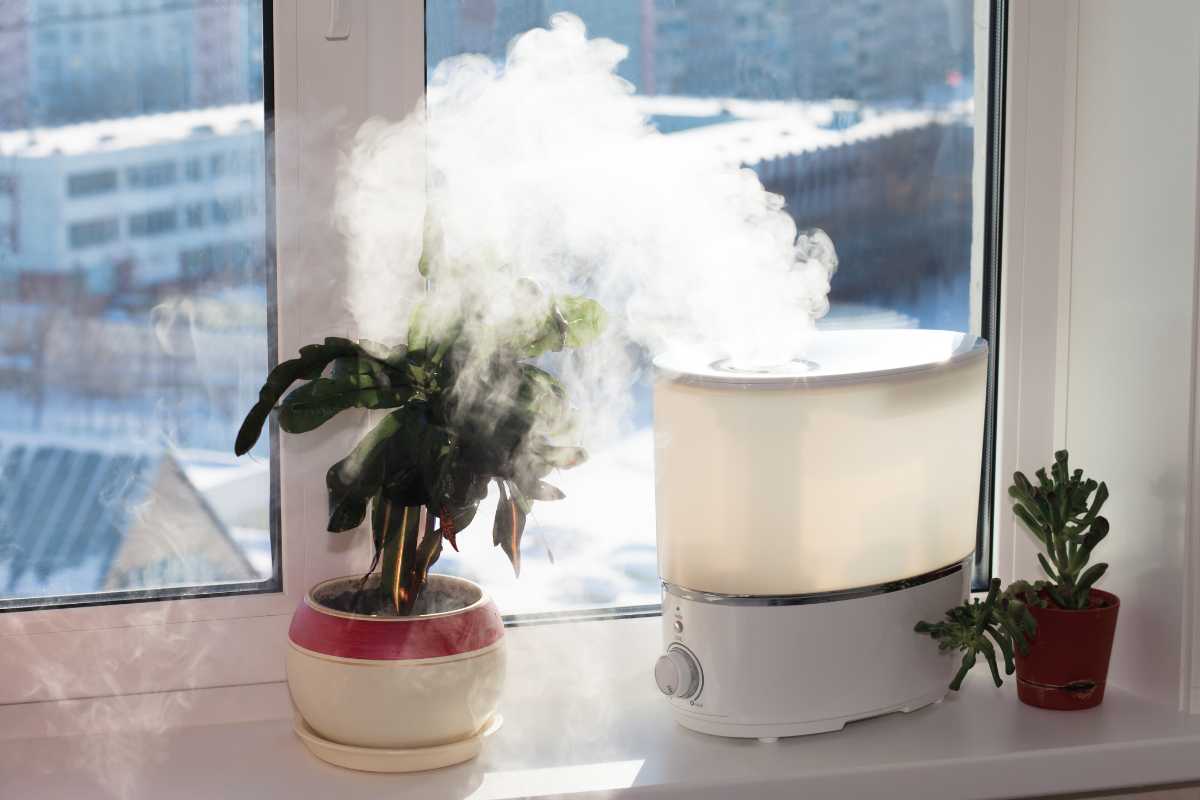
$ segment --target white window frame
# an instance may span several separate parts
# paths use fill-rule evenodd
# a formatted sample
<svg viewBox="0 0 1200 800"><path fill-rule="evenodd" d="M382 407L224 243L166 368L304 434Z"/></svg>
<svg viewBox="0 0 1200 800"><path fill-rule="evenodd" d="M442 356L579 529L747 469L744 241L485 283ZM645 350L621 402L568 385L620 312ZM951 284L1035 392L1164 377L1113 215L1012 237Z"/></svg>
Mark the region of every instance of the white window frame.
<svg viewBox="0 0 1200 800"><path fill-rule="evenodd" d="M1192 214L1190 229L1174 214L1178 226L1166 242L1152 241L1159 224L1137 207L1167 198L1173 210L1200 211L1198 141L1183 143L1169 131L1194 124L1200 98L1185 79L1148 90L1133 75L1116 82L1105 66L1114 47L1131 63L1153 63L1158 73L1194 77L1196 52L1183 45L1200 24L1193 5L1165 1L1132 6L1109 0L1012 0L1009 21L1005 199L998 452L994 539L996 574L1004 580L1039 577L1032 537L1017 527L1004 492L1011 472L1046 464L1055 449L1083 447L1106 461L1113 498L1106 510L1115 526L1103 557L1113 564L1105 585L1123 598L1109 682L1154 701L1200 714L1200 378L1200 272L1195 261L1200 251L1200 214ZM1099 297L1130 297L1138 285L1109 260L1074 253L1094 241L1127 253L1132 242L1146 242L1139 269L1164 272L1137 298L1161 305L1165 323L1175 332L1190 312L1190 363L1164 362L1142 372L1146 386L1122 382L1112 359L1157 359L1154 335L1143 326L1114 352L1100 350L1091 341L1104 323L1090 306ZM1118 202L1096 202L1094 186L1116 193L1121 182L1144 171L1161 175L1182 169L1185 183L1155 187L1161 197L1129 196ZM1146 465L1142 428L1156 442L1182 442L1188 453L1187 464L1179 464L1180 445L1171 448L1172 479L1169 486L1150 468L1131 474L1122 461ZM1169 418L1151 419L1155 412L1140 394L1178 385L1171 373L1190 369L1187 419L1172 402ZM1143 120L1149 91L1172 92L1170 108L1148 130L1141 150L1131 147L1131 130ZM1168 296L1168 287L1192 270L1193 297ZM1113 376L1101 395L1095 393L1096 374ZM1167 351L1174 360L1188 347L1173 339ZM1151 530L1133 512L1153 510ZM1190 238L1193 262L1180 264ZM1131 211L1128 231L1117 210ZM1155 37L1175 39L1177 47L1165 47ZM1085 312L1083 322L1073 318L1073 310Z"/></svg>
<svg viewBox="0 0 1200 800"><path fill-rule="evenodd" d="M0 613L0 704L274 682L284 680L282 646L292 612L309 586L325 577L360 572L367 557L368 538L360 534L327 534L324 471L352 446L364 418L344 415L320 438L279 437L282 590L270 593L203 597ZM332 334L353 334L338 298L341 275L327 266L339 263L338 238L320 204L329 195L343 137L373 114L401 117L424 92L423 2L347 2L352 34L345 41L325 38L331 24L329 4L281 0L273 4L278 356L285 360L302 345Z"/></svg>
<svg viewBox="0 0 1200 800"><path fill-rule="evenodd" d="M1009 2L1004 150L1003 229L1001 240L1001 294L995 483L993 501L993 575L1006 583L1028 573L1026 567L1035 552L1032 540L1019 529L1006 492L1010 476L1017 469L1043 463L1063 442L1065 423L1065 376L1058 366L1066 360L1070 293L1070 188L1073 179L1074 89L1076 1L1039 3L1034 0L1014 0Z"/></svg>
<svg viewBox="0 0 1200 800"><path fill-rule="evenodd" d="M0 704L274 682L284 679L282 650L290 615L308 587L321 578L360 571L368 553L365 535L326 533L325 469L352 445L365 418L343 415L316 437L282 437L279 448L283 571L283 591L266 594L200 598L0 614ZM993 532L993 573L1005 581L1028 574L1033 544L1017 529L1004 492L1012 470L1040 462L1064 440L1071 276L1075 63L1079 1L1010 0L1008 23L997 453ZM341 3L279 0L274 5L275 150L279 358L287 358L301 345L329 334L354 335L353 324L344 310L338 239L326 212L337 160L347 137L370 115L400 118L422 94L424 83L424 4L422 0L345 0ZM335 4L349 16L350 38L329 40L325 36L342 21L330 17ZM1200 574L1200 548L1192 549L1190 574ZM560 626L553 626L540 632L548 642ZM1200 663L1191 683L1200 694ZM1200 619L1194 620L1196 641L1200 643Z"/></svg>

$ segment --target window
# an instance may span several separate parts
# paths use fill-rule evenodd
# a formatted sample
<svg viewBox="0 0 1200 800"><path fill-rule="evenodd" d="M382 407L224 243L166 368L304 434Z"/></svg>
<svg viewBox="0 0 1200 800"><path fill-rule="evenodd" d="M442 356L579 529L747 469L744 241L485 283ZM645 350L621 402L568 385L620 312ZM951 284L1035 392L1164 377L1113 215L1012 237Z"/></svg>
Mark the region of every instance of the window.
<svg viewBox="0 0 1200 800"><path fill-rule="evenodd" d="M69 244L72 249L81 249L114 241L119 237L119 221L116 217L69 224L68 233Z"/></svg>
<svg viewBox="0 0 1200 800"><path fill-rule="evenodd" d="M271 449L266 436L251 459L234 460L232 439L268 367L275 320L268 301L273 270L267 227L241 226L238 241L198 245L196 231L211 203L239 196L238 209L266 207L266 120L273 101L263 55L271 29L260 0L195 4L149 3L126 9L114 2L87 5L39 3L17 16L25 45L10 53L23 63L6 74L20 83L0 115L0 611L219 594L275 593L281 586L281 563L273 533ZM248 154L239 175L225 177L221 198L206 190L209 152L215 147ZM70 71L40 75L36 64L72 63ZM11 620L25 624L45 617L34 611ZM68 26L53 20L63 10L75 15ZM221 34L200 36L201 21ZM64 41L81 43L63 56ZM146 190L163 199L148 204ZM186 191L177 210L175 191Z"/></svg>
<svg viewBox="0 0 1200 800"><path fill-rule="evenodd" d="M104 169L68 175L67 186L68 195L72 197L80 197L111 192L116 190L118 181L116 169Z"/></svg>
<svg viewBox="0 0 1200 800"><path fill-rule="evenodd" d="M247 204L242 197L215 199L210 203L210 217L215 224L230 224L241 220L247 213Z"/></svg>
<svg viewBox="0 0 1200 800"><path fill-rule="evenodd" d="M633 87L636 108L672 147L720 152L755 174L767 189L782 197L799 230L820 227L831 236L839 261L821 328L933 328L975 332L995 343L997 208L1001 92L996 87L1003 70L1002 5L961 0L857 4L715 0L690 4L633 0L494 0L429 0L426 4L426 66L431 96L456 67L446 59L479 53L502 70L513 37L546 24L560 10L580 16L591 37L606 37L628 48L615 70ZM437 568L484 581L505 611L520 612L652 604L659 602L655 549L651 375L644 350L633 348L636 365L622 417L605 440L593 441L587 466L556 477L568 500L537 505L530 519L519 581L484 530L458 538L463 554L444 553ZM976 586L990 574L990 508L984 501L976 555ZM990 498L994 400L989 399L989 433L985 447L984 494ZM437 105L432 104L430 138L438 136ZM977 29L992 31L991 47L976 37Z"/></svg>
<svg viewBox="0 0 1200 800"><path fill-rule="evenodd" d="M174 231L177 226L177 213L174 208L154 210L131 215L129 219L129 236L136 237L155 236Z"/></svg>
<svg viewBox="0 0 1200 800"><path fill-rule="evenodd" d="M204 205L201 203L190 203L185 208L185 218L187 227L192 228L204 227Z"/></svg>
<svg viewBox="0 0 1200 800"><path fill-rule="evenodd" d="M176 182L176 165L174 161L162 161L129 168L126 174L128 185L132 188L143 188L147 189L168 186Z"/></svg>

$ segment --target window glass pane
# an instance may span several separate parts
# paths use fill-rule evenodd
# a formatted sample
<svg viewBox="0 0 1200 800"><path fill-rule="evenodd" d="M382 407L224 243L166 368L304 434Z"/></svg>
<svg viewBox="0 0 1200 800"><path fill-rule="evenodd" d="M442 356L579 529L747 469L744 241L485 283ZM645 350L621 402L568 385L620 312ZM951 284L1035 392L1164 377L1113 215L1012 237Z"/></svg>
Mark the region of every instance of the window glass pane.
<svg viewBox="0 0 1200 800"><path fill-rule="evenodd" d="M251 459L233 460L233 436L267 368L269 325L264 116L263 10L261 0L202 2L94 0L84 3L0 0L0 608L147 596L147 590L250 591L273 586L269 458L266 436Z"/></svg>
<svg viewBox="0 0 1200 800"><path fill-rule="evenodd" d="M981 237L973 220L982 196L983 150L977 150L976 111L987 105L987 47L975 47L989 25L987 4L965 0L915 0L908 2L800 0L427 0L426 38L431 97L448 69L502 69L513 37L545 25L557 11L578 15L592 37L607 37L628 49L615 70L632 86L634 104L672 147L713 154L753 171L766 189L782 198L798 229L821 228L832 237L839 263L831 284L830 310L817 327L928 328L979 332ZM651 372L643 367L633 382L628 410L613 434L589 443L592 458L583 467L553 477L568 499L538 504L529 520L519 581L502 553L492 549L489 506L480 509L478 528L457 537L462 554L446 553L437 568L482 580L508 612L655 603L659 600L655 555ZM446 66L445 59L476 53L486 59ZM430 137L438 136L437 103L431 105ZM645 368L645 351L630 356Z"/></svg>

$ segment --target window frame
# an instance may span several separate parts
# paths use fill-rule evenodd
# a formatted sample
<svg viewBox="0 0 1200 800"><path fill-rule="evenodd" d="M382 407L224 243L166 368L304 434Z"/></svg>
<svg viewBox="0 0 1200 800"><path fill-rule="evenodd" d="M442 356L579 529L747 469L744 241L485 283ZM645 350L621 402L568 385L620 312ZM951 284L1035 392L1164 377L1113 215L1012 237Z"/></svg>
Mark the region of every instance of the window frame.
<svg viewBox="0 0 1200 800"><path fill-rule="evenodd" d="M1007 476L1028 463L1040 463L1065 441L1066 399L1066 358L1069 329L1071 221L1074 132L1074 97L1077 0L1041 5L1034 0L1009 0L1003 206L1004 231L1001 240L1000 324L996 452L996 480L993 490L993 575L1006 583L1027 575L1026 564L1036 563L1034 541L1019 528L1007 497Z"/></svg>
<svg viewBox="0 0 1200 800"><path fill-rule="evenodd" d="M40 609L0 615L0 700L0 704L276 682L284 679L282 648L292 611L310 585L328 576L358 572L368 556L369 536L325 533L324 469L354 443L365 417L351 414L327 424L322 437L273 437L272 453L277 462L282 587L276 592L232 596L194 597L116 605ZM369 0L345 4L352 32L348 40L326 40L330 18L323 4L265 2L264 37L274 65L275 114L268 124L275 191L267 201L275 223L277 333L273 346L283 358L311 340L328 334L353 335L353 326L338 300L345 275L333 269L339 243L320 202L329 198L343 138L371 115L400 118L424 92L424 3ZM1030 0L1010 0L1007 53L1002 258L997 424L997 473L1008 474L1022 452L1047 452L1061 426L1052 423L1065 414L1056 369L1062 345L1062 270L1040 270L1035 248L1051 241L1055 254L1070 239L1061 232L1061 193L1043 190L1045 182L1033 165L1050 158L1060 166L1062 142L1038 130L1041 124L1062 131L1061 90L1071 60L1061 52L1065 26L1030 22L1053 13ZM998 485L993 493L995 576L1011 578L1022 539L1013 536L1013 519ZM553 614L511 617L514 624L548 622ZM1042 346L1048 333L1059 348ZM1066 166L1050 175L1062 180Z"/></svg>
<svg viewBox="0 0 1200 800"><path fill-rule="evenodd" d="M280 649L293 611L311 585L326 576L355 573L365 561L367 536L332 536L325 532L324 469L355 441L356 420L335 421L320 442L272 436L272 453L276 462L281 586L277 591L14 611L0 616L0 704L274 682L285 679ZM276 276L269 293L277 311L277 332L271 348L283 358L316 337L347 331L329 292L312 293L308 275L327 268L320 260L333 252L338 238L327 220L312 211L331 186L343 133L357 128L370 114L400 115L423 93L423 19L415 4L374 3L354 8L351 43L324 39L328 13L317 4L264 2L264 49L274 65L274 115L267 120L268 160L276 189L268 194L268 217L275 221ZM352 80L366 87L368 72L401 78L374 81L370 92L345 92ZM407 61L420 64L420 86L398 71Z"/></svg>

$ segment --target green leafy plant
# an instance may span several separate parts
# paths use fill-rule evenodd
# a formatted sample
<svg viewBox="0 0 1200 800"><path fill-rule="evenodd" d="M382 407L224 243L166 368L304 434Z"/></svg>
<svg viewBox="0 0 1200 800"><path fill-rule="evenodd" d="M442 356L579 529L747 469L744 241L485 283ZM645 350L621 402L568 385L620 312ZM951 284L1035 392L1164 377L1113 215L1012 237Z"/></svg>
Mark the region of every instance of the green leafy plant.
<svg viewBox="0 0 1200 800"><path fill-rule="evenodd" d="M996 686L1003 685L995 655L997 647L1003 656L1006 675L1014 671L1013 653L1027 654L1030 639L1036 632L1036 622L1028 606L1047 607L1048 601L1063 609L1088 609L1091 588L1107 569L1105 562L1088 566L1093 549L1109 534L1109 521L1098 513L1109 496L1105 483L1085 478L1082 469L1070 470L1068 451L1056 451L1052 467L1035 471L1036 485L1018 470L1008 492L1014 503L1014 513L1043 546L1046 552L1038 554L1039 564L1050 580L1016 581L1002 591L999 579L992 580L986 600L970 600L947 611L943 622L918 622L913 630L937 640L940 651L963 651L961 666L949 688L957 690L981 653L988 663Z"/></svg>
<svg viewBox="0 0 1200 800"><path fill-rule="evenodd" d="M1050 580L1036 582L1034 589L1045 592L1058 607L1065 609L1083 609L1088 607L1091 587L1108 570L1106 562L1088 566L1093 549L1109 534L1109 521L1098 514L1109 496L1105 483L1085 478L1081 469L1070 471L1068 451L1055 452L1055 459L1048 476L1045 467L1036 471L1036 486L1020 470L1014 474L1014 482L1008 491L1014 502L1014 513L1042 544L1046 552L1038 554L1039 564Z"/></svg>
<svg viewBox="0 0 1200 800"><path fill-rule="evenodd" d="M562 499L563 493L543 480L555 469L573 467L587 459L583 448L557 443L572 428L573 414L565 388L552 374L530 362L543 354L584 346L603 329L606 315L598 303L584 297L549 295L528 280L517 280L508 298L457 296L450 308L421 304L411 314L405 344L386 346L373 341L333 338L301 348L299 356L281 363L271 371L237 436L234 451L241 456L253 447L273 409L278 409L279 426L288 433L311 432L344 410L359 408L387 412L344 458L328 470L329 532L355 530L369 515L375 554L359 588L360 596L374 570L380 570L379 595L368 605L401 615L410 614L445 541L457 550L456 536L471 524L491 482L497 486L499 500L493 524L493 543L504 551L519 575L521 537L534 501ZM510 313L494 314L497 302Z"/></svg>
<svg viewBox="0 0 1200 800"><path fill-rule="evenodd" d="M998 648L1003 658L1005 674L1011 675L1015 668L1014 653L1019 651L1023 655L1028 652L1028 641L1036 629L1036 623L1025 604L1021 591L1022 587L1015 584L1002 593L1000 579L993 579L985 600L972 600L946 611L946 620L933 623L922 621L915 625L916 632L928 635L938 643L939 651L963 651L961 664L949 688L958 691L967 673L977 664L977 658L981 653L988 664L996 686L1002 685L996 653Z"/></svg>

